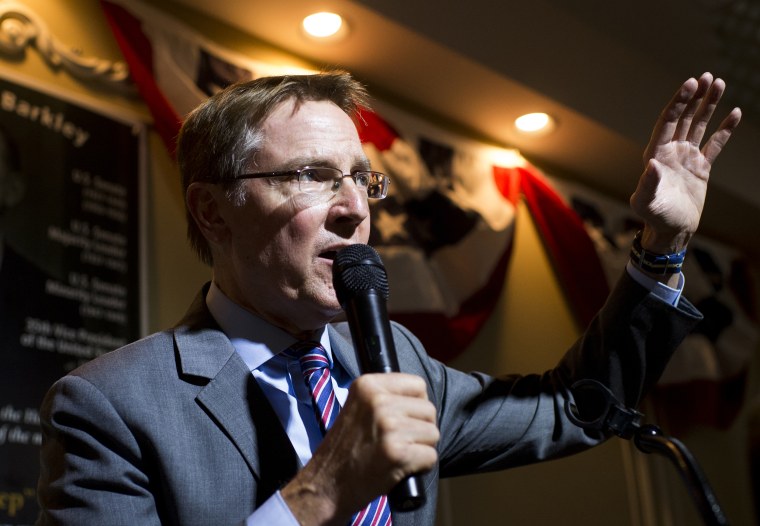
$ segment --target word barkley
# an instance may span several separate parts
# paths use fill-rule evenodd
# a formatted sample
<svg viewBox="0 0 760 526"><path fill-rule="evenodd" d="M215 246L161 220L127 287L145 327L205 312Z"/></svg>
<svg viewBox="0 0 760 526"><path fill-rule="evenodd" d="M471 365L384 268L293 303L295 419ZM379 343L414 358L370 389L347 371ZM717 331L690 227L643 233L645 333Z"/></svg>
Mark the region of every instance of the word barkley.
<svg viewBox="0 0 760 526"><path fill-rule="evenodd" d="M82 146L86 143L90 136L89 132L69 121L67 121L64 113L52 111L48 106L37 106L17 97L14 92L4 89L0 95L0 107L4 111L14 114L31 122L35 122L61 135L72 142L74 146L78 148Z"/></svg>

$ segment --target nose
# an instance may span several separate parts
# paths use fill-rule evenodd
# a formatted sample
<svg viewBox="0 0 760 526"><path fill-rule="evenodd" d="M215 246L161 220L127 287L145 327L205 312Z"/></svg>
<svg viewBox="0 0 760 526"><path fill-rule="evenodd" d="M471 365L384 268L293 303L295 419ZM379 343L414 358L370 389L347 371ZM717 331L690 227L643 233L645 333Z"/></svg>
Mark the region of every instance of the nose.
<svg viewBox="0 0 760 526"><path fill-rule="evenodd" d="M343 221L359 224L369 217L369 208L367 190L358 186L351 175L346 175L341 179L341 183L333 199L332 208L339 218L343 218Z"/></svg>

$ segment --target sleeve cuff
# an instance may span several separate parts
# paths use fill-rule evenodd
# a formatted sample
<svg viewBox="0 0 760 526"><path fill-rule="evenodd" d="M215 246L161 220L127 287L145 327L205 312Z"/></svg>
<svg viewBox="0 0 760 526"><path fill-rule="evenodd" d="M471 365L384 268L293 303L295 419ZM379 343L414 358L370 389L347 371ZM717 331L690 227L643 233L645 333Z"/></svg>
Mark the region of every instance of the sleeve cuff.
<svg viewBox="0 0 760 526"><path fill-rule="evenodd" d="M683 273L679 273L679 280L678 287L674 289L648 276L639 269L629 260L626 266L627 273L638 283L644 287L661 300L671 305L676 306L678 305L683 289L685 281Z"/></svg>
<svg viewBox="0 0 760 526"><path fill-rule="evenodd" d="M293 515L290 509L284 501L279 490L258 508L246 519L245 526L300 526L299 523Z"/></svg>

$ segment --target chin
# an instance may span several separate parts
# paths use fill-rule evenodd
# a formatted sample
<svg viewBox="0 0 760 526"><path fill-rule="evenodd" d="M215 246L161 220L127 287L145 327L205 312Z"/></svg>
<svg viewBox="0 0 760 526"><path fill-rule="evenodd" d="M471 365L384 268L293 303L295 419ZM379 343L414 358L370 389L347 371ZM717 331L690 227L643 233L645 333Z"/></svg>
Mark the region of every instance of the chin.
<svg viewBox="0 0 760 526"><path fill-rule="evenodd" d="M331 292L328 297L323 296L314 298L313 306L315 307L315 311L316 316L324 320L324 324L325 324L332 320L337 316L341 316L343 314L343 310L331 289Z"/></svg>
<svg viewBox="0 0 760 526"><path fill-rule="evenodd" d="M346 313L342 310L336 314L330 321L330 323L345 322L347 321Z"/></svg>
<svg viewBox="0 0 760 526"><path fill-rule="evenodd" d="M333 319L338 316L342 316L344 313L343 309L341 308L339 304L335 303L335 304L329 306L324 309L325 314L331 319Z"/></svg>

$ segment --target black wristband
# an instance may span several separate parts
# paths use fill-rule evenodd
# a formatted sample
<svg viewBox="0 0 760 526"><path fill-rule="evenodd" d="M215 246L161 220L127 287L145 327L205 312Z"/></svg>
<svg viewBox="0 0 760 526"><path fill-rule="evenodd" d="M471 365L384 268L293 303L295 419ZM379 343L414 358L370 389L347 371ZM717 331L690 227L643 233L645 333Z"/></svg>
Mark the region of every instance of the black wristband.
<svg viewBox="0 0 760 526"><path fill-rule="evenodd" d="M633 241L630 256L632 262L644 271L654 274L663 275L680 273L685 258L686 248L680 252L669 254L656 254L645 250L641 244L642 231L638 231Z"/></svg>

